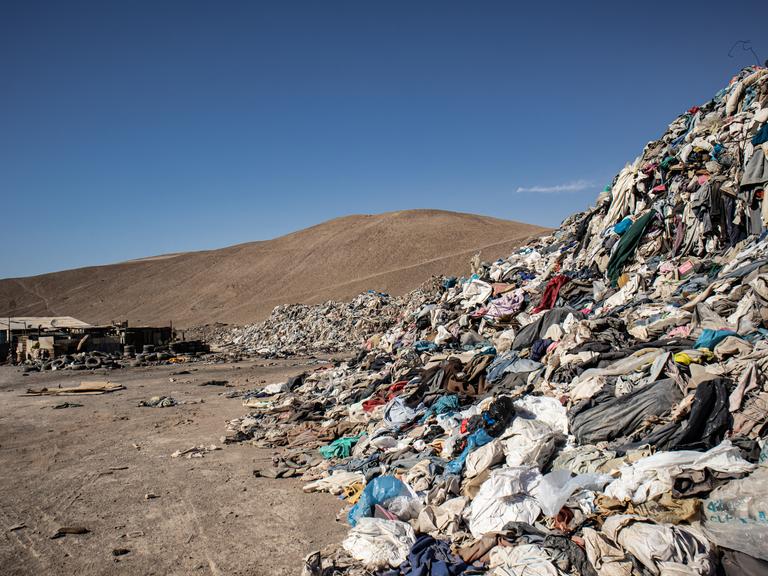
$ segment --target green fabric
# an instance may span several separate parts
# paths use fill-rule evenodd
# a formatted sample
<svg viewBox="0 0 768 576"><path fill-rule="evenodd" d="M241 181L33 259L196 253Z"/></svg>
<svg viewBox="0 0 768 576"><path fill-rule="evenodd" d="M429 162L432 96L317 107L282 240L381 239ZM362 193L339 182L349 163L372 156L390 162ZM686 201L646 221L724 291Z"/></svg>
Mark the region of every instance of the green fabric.
<svg viewBox="0 0 768 576"><path fill-rule="evenodd" d="M318 449L323 457L327 459L336 458L346 458L350 456L352 447L353 447L363 435L338 438L331 443Z"/></svg>
<svg viewBox="0 0 768 576"><path fill-rule="evenodd" d="M673 156L668 156L661 162L660 166L665 169L669 168L669 167L677 162L677 158Z"/></svg>
<svg viewBox="0 0 768 576"><path fill-rule="evenodd" d="M651 220L656 214L655 210L650 210L647 214L637 219L633 224L623 235L615 251L609 261L607 269L608 276L611 282L612 286L616 286L618 279L621 275L625 264L634 254L638 247L647 226Z"/></svg>

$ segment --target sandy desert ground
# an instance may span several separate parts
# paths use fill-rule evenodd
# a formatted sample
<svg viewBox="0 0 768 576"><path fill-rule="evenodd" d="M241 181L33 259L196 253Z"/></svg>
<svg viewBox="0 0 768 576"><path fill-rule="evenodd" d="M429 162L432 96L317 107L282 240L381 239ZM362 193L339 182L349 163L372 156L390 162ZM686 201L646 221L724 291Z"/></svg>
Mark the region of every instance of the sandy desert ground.
<svg viewBox="0 0 768 576"><path fill-rule="evenodd" d="M237 389L249 389L303 372L307 365L296 359L269 364L265 361L250 361L233 364L187 366L192 374L170 376L181 367L165 366L116 370L107 375L83 372L35 373L24 377L15 367L0 366L0 572L5 575L85 575L110 574L143 575L293 575L299 573L306 553L342 539L346 529L334 519L343 505L334 496L302 493L302 481L254 477L253 471L270 466L271 452L248 445L228 445L199 459L171 458L172 452L201 444L219 444L226 420L246 413L240 399L221 396L234 388L198 385L210 379L226 380ZM38 397L21 396L28 387L74 385L81 381L106 379L125 385L126 389L98 396ZM137 407L138 401L157 395L170 395L180 401L204 401L165 408ZM63 526L88 528L89 533L52 539L51 535ZM83 407L53 409L63 401L78 403Z"/></svg>

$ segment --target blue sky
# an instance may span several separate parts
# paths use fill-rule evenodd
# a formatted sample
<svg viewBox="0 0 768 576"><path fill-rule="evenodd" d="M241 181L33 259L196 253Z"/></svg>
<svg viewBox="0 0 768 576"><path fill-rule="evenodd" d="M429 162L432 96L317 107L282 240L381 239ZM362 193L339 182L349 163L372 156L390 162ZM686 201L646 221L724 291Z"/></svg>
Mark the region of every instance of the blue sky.
<svg viewBox="0 0 768 576"><path fill-rule="evenodd" d="M764 2L529 3L497 2L338 2L56 1L8 0L0 8L0 277L19 276L177 251L197 250L274 237L341 215L418 208L435 208L478 213L550 226L592 203L599 190L679 113L710 98L743 66L756 62L749 51L728 52L736 40L749 40L762 61L768 57L765 29L768 7Z"/></svg>

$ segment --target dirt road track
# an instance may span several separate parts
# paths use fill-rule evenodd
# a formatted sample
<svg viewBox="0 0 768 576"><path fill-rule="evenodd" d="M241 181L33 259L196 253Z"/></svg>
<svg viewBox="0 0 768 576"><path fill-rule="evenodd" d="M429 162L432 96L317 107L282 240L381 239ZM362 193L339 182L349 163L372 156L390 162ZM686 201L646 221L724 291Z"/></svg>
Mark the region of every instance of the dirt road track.
<svg viewBox="0 0 768 576"><path fill-rule="evenodd" d="M269 466L271 452L246 445L230 445L197 459L171 458L173 451L201 444L219 444L226 420L246 413L239 399L226 399L220 394L233 389L198 384L209 379L227 380L241 390L258 387L261 380L271 383L307 369L291 360L274 367L261 362L221 365L194 365L198 370L169 383L170 374L180 367L135 368L110 372L108 379L127 385L125 390L103 395L56 398L19 396L30 386L74 385L83 380L102 380L108 377L98 373L70 372L23 375L14 368L0 366L0 572L5 575L93 575L100 574L153 575L298 575L304 554L342 538L346 529L334 520L342 504L331 495L303 494L300 481L254 478L253 470ZM204 402L165 408L139 408L137 402L155 395L168 395L180 400ZM89 528L89 534L50 538L59 527L78 525ZM84 406L53 410L53 405L67 400ZM129 549L128 554L113 556L116 549ZM158 498L145 499L150 492Z"/></svg>

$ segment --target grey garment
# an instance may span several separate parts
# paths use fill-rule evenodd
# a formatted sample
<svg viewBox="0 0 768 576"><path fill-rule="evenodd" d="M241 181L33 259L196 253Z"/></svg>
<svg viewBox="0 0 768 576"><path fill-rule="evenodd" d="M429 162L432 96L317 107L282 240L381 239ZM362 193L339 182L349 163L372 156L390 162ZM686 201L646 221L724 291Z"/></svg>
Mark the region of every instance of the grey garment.
<svg viewBox="0 0 768 576"><path fill-rule="evenodd" d="M761 206L754 207L751 203L747 213L747 233L751 235L759 235L762 231L762 219Z"/></svg>
<svg viewBox="0 0 768 576"><path fill-rule="evenodd" d="M568 537L557 533L549 533L529 524L522 522L508 522L503 530L495 535L497 541L505 542L506 546L518 546L526 544L533 544L545 550L552 563L563 573L576 573L582 576L597 576L597 572L588 560L585 551ZM537 574L536 568L528 566L522 571L526 574Z"/></svg>
<svg viewBox="0 0 768 576"><path fill-rule="evenodd" d="M398 429L415 418L418 412L405 405L404 399L397 397L388 403L385 409L384 416L384 421L388 424L391 429Z"/></svg>
<svg viewBox="0 0 768 576"><path fill-rule="evenodd" d="M509 365L503 374L503 378L495 386L493 392L500 390L512 390L520 386L526 386L531 373L541 369L543 365L535 361L524 359L519 359Z"/></svg>
<svg viewBox="0 0 768 576"><path fill-rule="evenodd" d="M692 194L690 199L690 203L698 220L702 223L704 233L708 234L713 231L713 226L711 216L711 211L712 187L709 180L699 187L697 191Z"/></svg>
<svg viewBox="0 0 768 576"><path fill-rule="evenodd" d="M764 265L768 264L768 258L763 258L757 260L751 261L747 264L741 266L735 270L724 275L720 276L720 279L739 278L743 277Z"/></svg>
<svg viewBox="0 0 768 576"><path fill-rule="evenodd" d="M514 363L518 358L517 352L509 351L496 357L489 367L488 365L486 378L489 383L495 383L503 379L506 373L506 368Z"/></svg>
<svg viewBox="0 0 768 576"><path fill-rule="evenodd" d="M525 385L531 373L541 369L544 366L540 363L529 359L517 359L508 365L503 372L504 376L500 386L506 389L510 389L520 385Z"/></svg>
<svg viewBox="0 0 768 576"><path fill-rule="evenodd" d="M447 464L445 460L436 456L425 454L417 454L410 457L405 457L394 460L389 463L390 467L393 469L397 468L408 469L425 460L429 460L434 465L438 465L441 469Z"/></svg>
<svg viewBox="0 0 768 576"><path fill-rule="evenodd" d="M710 305L705 302L697 303L693 313L690 324L693 329L700 328L718 329L728 324L727 320L713 310Z"/></svg>
<svg viewBox="0 0 768 576"><path fill-rule="evenodd" d="M565 307L561 308L554 308L546 312L533 322L522 328L515 338L512 348L514 350L519 350L530 347L534 341L541 338L551 326L563 323L570 313L578 320L583 319L583 314L576 310Z"/></svg>
<svg viewBox="0 0 768 576"><path fill-rule="evenodd" d="M753 155L748 162L745 168L740 184L742 189L747 187L765 185L768 181L768 159L761 149L756 149Z"/></svg>
<svg viewBox="0 0 768 576"><path fill-rule="evenodd" d="M643 446L667 446L671 443L675 436L679 431L679 423L675 421L656 426L645 436L637 440L614 447L620 451L627 451L640 448Z"/></svg>
<svg viewBox="0 0 768 576"><path fill-rule="evenodd" d="M583 549L567 537L556 534L551 534L544 537L543 546L555 565L564 573L576 573L582 576L597 576L597 572L589 562Z"/></svg>
<svg viewBox="0 0 768 576"><path fill-rule="evenodd" d="M474 330L469 330L461 334L460 341L461 345L466 348L472 348L478 345L484 345L488 342Z"/></svg>
<svg viewBox="0 0 768 576"><path fill-rule="evenodd" d="M562 451L555 460L552 465L552 470L563 469L568 470L575 474L594 473L598 471L604 464L616 457L616 452L609 450L602 450L593 445L582 445L569 450Z"/></svg>
<svg viewBox="0 0 768 576"><path fill-rule="evenodd" d="M640 388L619 398L604 393L579 404L571 410L569 428L581 444L593 444L597 442L623 438L634 432L648 416L661 416L669 412L684 397L674 379L663 379Z"/></svg>
<svg viewBox="0 0 768 576"><path fill-rule="evenodd" d="M765 576L768 572L768 561L758 559L738 551L726 549L722 549L722 556L721 563L726 576Z"/></svg>
<svg viewBox="0 0 768 576"><path fill-rule="evenodd" d="M643 567L653 574L693 574L710 575L716 573L714 559L709 543L696 532L685 527L666 524L658 524L646 521L641 517L629 515L617 515L608 517L603 525L602 534L611 540L623 550L636 558Z"/></svg>

